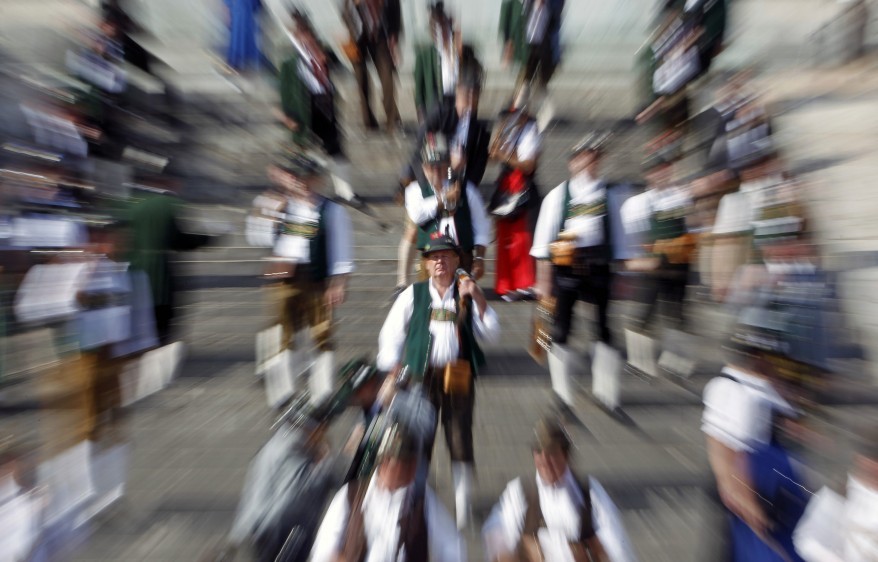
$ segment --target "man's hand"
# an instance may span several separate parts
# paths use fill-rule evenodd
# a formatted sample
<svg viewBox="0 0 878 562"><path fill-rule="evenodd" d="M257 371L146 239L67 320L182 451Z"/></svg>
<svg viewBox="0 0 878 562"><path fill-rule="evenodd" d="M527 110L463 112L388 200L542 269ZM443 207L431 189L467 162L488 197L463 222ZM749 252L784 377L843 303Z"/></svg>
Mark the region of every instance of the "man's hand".
<svg viewBox="0 0 878 562"><path fill-rule="evenodd" d="M475 280L469 277L465 277L459 281L459 293L461 298L469 296L475 305L480 318L482 318L487 308L487 303L483 292L480 287L476 284Z"/></svg>
<svg viewBox="0 0 878 562"><path fill-rule="evenodd" d="M448 190L446 193L446 206L452 208L452 209L456 208L460 200L461 194L461 187L459 182L455 182L450 185Z"/></svg>
<svg viewBox="0 0 878 562"><path fill-rule="evenodd" d="M535 290L540 301L548 299L552 296L553 270L553 265L548 259L537 260L537 281Z"/></svg>
<svg viewBox="0 0 878 562"><path fill-rule="evenodd" d="M365 428L362 423L358 423L354 428L343 449L343 454L353 457L356 453L362 440L363 436L365 433Z"/></svg>
<svg viewBox="0 0 878 562"><path fill-rule="evenodd" d="M401 53L398 47L398 40L395 36L388 39L389 48L394 65L397 69L400 67L402 62Z"/></svg>
<svg viewBox="0 0 878 562"><path fill-rule="evenodd" d="M512 40L507 41L503 49L502 62L503 67L510 65L513 59L514 51L514 46Z"/></svg>
<svg viewBox="0 0 878 562"><path fill-rule="evenodd" d="M346 284L344 276L336 276L331 278L330 284L325 293L325 302L327 306L332 307L340 306L345 300Z"/></svg>
<svg viewBox="0 0 878 562"><path fill-rule="evenodd" d="M475 258L472 265L472 269L471 273L475 280L480 280L484 275L484 258Z"/></svg>
<svg viewBox="0 0 878 562"><path fill-rule="evenodd" d="M402 367L400 365L396 365L386 377L381 386L378 393L377 400L384 408L389 407L390 404L397 391L397 380Z"/></svg>

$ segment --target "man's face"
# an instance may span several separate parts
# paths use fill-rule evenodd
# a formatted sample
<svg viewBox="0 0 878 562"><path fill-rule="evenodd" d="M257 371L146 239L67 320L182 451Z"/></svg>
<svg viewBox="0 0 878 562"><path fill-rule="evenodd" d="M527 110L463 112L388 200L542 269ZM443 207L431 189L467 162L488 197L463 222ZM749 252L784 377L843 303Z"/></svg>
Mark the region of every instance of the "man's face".
<svg viewBox="0 0 878 562"><path fill-rule="evenodd" d="M425 257L427 270L432 279L447 281L453 276L458 267L460 262L457 253L452 250L440 250L427 254Z"/></svg>
<svg viewBox="0 0 878 562"><path fill-rule="evenodd" d="M450 162L441 162L439 163L425 163L423 166L425 176L432 186L439 188L447 176Z"/></svg>
<svg viewBox="0 0 878 562"><path fill-rule="evenodd" d="M600 154L594 151L586 150L572 157L568 163L568 169L572 177L573 176L577 176L587 171L592 176L596 175L600 159Z"/></svg>
<svg viewBox="0 0 878 562"><path fill-rule="evenodd" d="M291 173L276 166L272 166L269 171L269 176L272 181L289 193L296 196L307 196L313 193L315 185L317 184L318 178L314 176L299 176Z"/></svg>
<svg viewBox="0 0 878 562"><path fill-rule="evenodd" d="M644 174L649 188L659 188L666 187L670 182L673 170L672 165L664 164L653 168Z"/></svg>
<svg viewBox="0 0 878 562"><path fill-rule="evenodd" d="M455 105L458 116L464 116L467 112L474 113L479 103L479 92L473 88L462 86L458 86L455 91Z"/></svg>
<svg viewBox="0 0 878 562"><path fill-rule="evenodd" d="M379 478L384 487L389 490L394 490L408 486L414 481L417 469L417 464L416 459L401 458L387 458L382 461L378 468Z"/></svg>
<svg viewBox="0 0 878 562"><path fill-rule="evenodd" d="M538 450L534 450L534 460L537 472L542 480L547 484L554 485L560 482L568 468L568 454L560 447L556 446L552 446Z"/></svg>

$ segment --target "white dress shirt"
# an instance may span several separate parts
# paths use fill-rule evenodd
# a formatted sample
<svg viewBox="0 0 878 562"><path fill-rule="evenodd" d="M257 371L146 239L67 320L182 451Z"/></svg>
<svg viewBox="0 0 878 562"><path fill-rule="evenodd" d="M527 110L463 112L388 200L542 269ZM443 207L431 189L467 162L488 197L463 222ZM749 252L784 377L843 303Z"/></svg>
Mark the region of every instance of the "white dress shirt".
<svg viewBox="0 0 878 562"><path fill-rule="evenodd" d="M352 246L351 223L349 215L345 209L331 201L325 199L325 227L327 239L327 263L329 276L352 273L354 269ZM281 234L274 240L274 251L275 255L299 264L306 264L310 262L310 240L304 237L285 234ZM290 198L286 210L286 214L297 222L304 221L317 222L319 218L319 208L296 199Z"/></svg>
<svg viewBox="0 0 878 562"><path fill-rule="evenodd" d="M575 217L564 220L566 210L562 209L565 189L563 183L552 190L543 200L535 231L533 244L530 255L538 259L550 258L549 245L557 239L557 235L562 231L571 231L577 234L576 247L590 247L604 244L603 217L598 215ZM585 175L578 175L569 181L570 202L574 205L586 205L595 203L606 198L606 189L602 181L593 179Z"/></svg>
<svg viewBox="0 0 878 562"><path fill-rule="evenodd" d="M466 195L470 211L472 225L474 245L487 247L491 241L491 227L482 198L477 188L471 183L467 183L466 190ZM406 188L405 195L405 204L408 215L415 224L420 225L436 218L438 211L438 201L435 194L427 197L422 196L420 185L415 181ZM455 242L459 243L458 235L454 224L453 217L440 217L439 222L440 231L445 232L446 228Z"/></svg>
<svg viewBox="0 0 878 562"><path fill-rule="evenodd" d="M404 505L411 501L411 486L393 491L382 488L374 477L369 484L362 506L366 544L366 562L406 562L404 553L397 555L400 528L397 523ZM426 490L424 506L428 537L430 557L434 562L462 562L467 560L465 543L458 532L450 515L428 485ZM310 558L311 562L333 562L343 547L349 512L347 484L335 496L327 511L316 537Z"/></svg>
<svg viewBox="0 0 878 562"><path fill-rule="evenodd" d="M785 399L781 397L768 381L727 366L723 372L735 378L736 382L724 377L716 377L705 386L703 402L705 406L702 419L702 431L734 451L751 452L760 445L768 444L771 439L773 412L777 411L789 415L795 415L795 410Z"/></svg>
<svg viewBox="0 0 878 562"><path fill-rule="evenodd" d="M443 94L447 96L454 95L458 74L458 66L456 53L454 51L454 45L453 38L450 37L447 42L443 40L442 31L438 30L438 37L435 46L438 52L440 65Z"/></svg>
<svg viewBox="0 0 878 562"><path fill-rule="evenodd" d="M545 527L540 529L537 535L546 560L565 562L574 560L568 543L580 541L580 514L584 500L580 487L568 468L558 485L551 485L543 481L537 473L535 477ZM498 554L515 552L519 545L527 511L527 501L520 479L516 478L509 483L486 523L484 531L489 559L494 559ZM597 524L593 515L593 520L597 532Z"/></svg>
<svg viewBox="0 0 878 562"><path fill-rule="evenodd" d="M388 371L402 362L409 325L414 308L414 289L410 285L396 299L379 334L379 349L377 357L377 368ZM455 323L450 321L435 321L430 321L430 331L432 338L430 365L434 367L441 367L457 359L459 355L459 341ZM500 329L499 321L495 312L490 306L486 306L483 315L475 313L475 302L469 312L473 317L473 332L479 339L490 342L499 341ZM431 309L443 309L457 312L457 304L450 287L444 297L440 297L430 278L428 285L431 301Z"/></svg>
<svg viewBox="0 0 878 562"><path fill-rule="evenodd" d="M539 131L538 125L536 121L530 121L524 126L516 144L516 158L521 161L527 161L536 159L540 154L542 147L542 137Z"/></svg>
<svg viewBox="0 0 878 562"><path fill-rule="evenodd" d="M846 488L846 497L841 496L832 490L825 487L812 497L802 517L798 522L793 538L797 552L808 562L873 562L878 559L878 490L866 485L855 476L849 475Z"/></svg>
<svg viewBox="0 0 878 562"><path fill-rule="evenodd" d="M468 142L469 130L471 123L471 112L467 111L461 118L460 116L453 140L452 146L460 147L463 150L465 150Z"/></svg>
<svg viewBox="0 0 878 562"><path fill-rule="evenodd" d="M547 29L549 18L549 9L545 2L536 1L532 9L527 23L526 34L528 44L533 45L538 45L543 41Z"/></svg>

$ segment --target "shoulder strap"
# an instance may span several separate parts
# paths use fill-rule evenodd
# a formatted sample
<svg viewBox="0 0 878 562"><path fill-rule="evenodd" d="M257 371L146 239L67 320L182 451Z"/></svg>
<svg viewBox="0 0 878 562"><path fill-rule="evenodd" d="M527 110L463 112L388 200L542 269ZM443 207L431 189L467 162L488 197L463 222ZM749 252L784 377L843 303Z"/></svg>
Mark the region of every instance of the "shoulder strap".
<svg viewBox="0 0 878 562"><path fill-rule="evenodd" d="M411 510L407 512L403 510L400 514L399 525L400 529L397 550L397 559L401 550L405 547L405 558L407 562L429 562L428 526L426 520L425 494L419 494L412 503Z"/></svg>
<svg viewBox="0 0 878 562"><path fill-rule="evenodd" d="M590 493L590 485L588 479L583 480L576 478L577 485L578 485L583 498L583 502L580 513L580 527L579 542L583 543L587 540L595 536L596 533L594 527L592 503Z"/></svg>
<svg viewBox="0 0 878 562"><path fill-rule="evenodd" d="M545 525L543 514L541 509L538 489L533 477L534 476L526 477L519 478L526 504L526 508L522 535L531 535L537 532L537 530Z"/></svg>
<svg viewBox="0 0 878 562"><path fill-rule="evenodd" d="M361 562L365 561L367 543L365 534L364 519L362 511L362 503L366 488L366 483L362 480L354 480L348 483L347 496L349 511L341 554L341 559L345 562Z"/></svg>
<svg viewBox="0 0 878 562"><path fill-rule="evenodd" d="M554 238L556 239L560 233L564 228L564 224L568 218L570 207L570 199L571 199L569 187L569 180L564 182L562 189L562 198L561 196L562 206L560 216L561 217L559 229Z"/></svg>

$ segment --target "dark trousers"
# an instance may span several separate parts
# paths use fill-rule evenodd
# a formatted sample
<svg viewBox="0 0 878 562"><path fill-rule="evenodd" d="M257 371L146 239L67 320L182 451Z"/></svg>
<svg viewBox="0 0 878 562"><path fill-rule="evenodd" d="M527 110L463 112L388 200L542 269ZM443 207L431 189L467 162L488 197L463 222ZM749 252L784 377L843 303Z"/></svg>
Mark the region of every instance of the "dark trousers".
<svg viewBox="0 0 878 562"><path fill-rule="evenodd" d="M689 264L666 264L646 279L646 286L641 297L641 302L646 303L646 309L639 323L641 330L647 329L654 321L661 301L665 306L665 319L672 326L682 330L685 326L683 311L683 306L690 268Z"/></svg>
<svg viewBox="0 0 878 562"><path fill-rule="evenodd" d="M573 312L576 301L580 300L596 306L598 310L598 329L600 341L611 346L611 336L608 324L608 313L611 285L611 277L609 264L599 264L582 267L555 267L554 286L554 294L556 301L554 324L553 341L559 344L566 344L572 328Z"/></svg>
<svg viewBox="0 0 878 562"><path fill-rule="evenodd" d="M519 80L521 84L533 84L535 91L542 92L546 90L548 84L554 73L555 67L553 60L553 51L550 38L550 33L546 32L546 37L540 44L530 45L528 58L522 68L521 75Z"/></svg>
<svg viewBox="0 0 878 562"><path fill-rule="evenodd" d="M172 322L174 314L174 309L173 304L166 304L164 305L155 305L154 311L156 322L156 329L157 335L160 345L166 345L172 342Z"/></svg>
<svg viewBox="0 0 878 562"><path fill-rule="evenodd" d="M312 121L311 128L314 135L319 138L327 154L331 156L343 156L340 140L333 96L331 94L313 95L312 98L311 116Z"/></svg>
<svg viewBox="0 0 878 562"><path fill-rule="evenodd" d="M471 385L470 391L466 396L445 394L443 386L444 382L444 369L434 368L427 373L424 383L430 400L436 410L438 420L442 425L451 461L474 463L474 451L472 431L475 396L474 397L475 386ZM428 455L431 459L433 446L430 446Z"/></svg>
<svg viewBox="0 0 878 562"><path fill-rule="evenodd" d="M399 117L395 99L394 66L391 52L388 43L383 37L379 37L376 41L359 41L360 59L354 66L354 72L359 87L361 112L365 127L369 127L378 124L371 109L370 98L371 85L367 65L367 58L371 59L377 71L381 85L387 128L395 127Z"/></svg>

